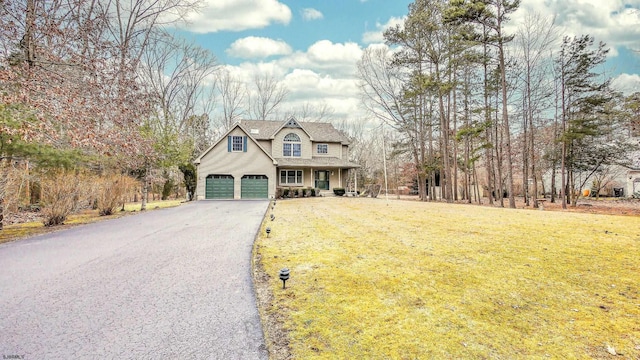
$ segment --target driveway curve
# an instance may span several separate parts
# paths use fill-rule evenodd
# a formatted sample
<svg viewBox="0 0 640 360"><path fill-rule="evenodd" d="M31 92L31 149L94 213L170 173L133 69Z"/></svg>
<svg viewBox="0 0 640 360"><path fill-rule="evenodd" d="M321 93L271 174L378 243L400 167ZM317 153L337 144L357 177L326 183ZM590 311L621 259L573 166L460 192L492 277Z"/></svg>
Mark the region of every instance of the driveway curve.
<svg viewBox="0 0 640 360"><path fill-rule="evenodd" d="M96 223L32 238L0 245L0 354L6 358L41 359L111 358L142 359L174 358L207 359L268 359L254 294L251 273L251 254L254 239L268 205L268 201L200 201L184 205Z"/></svg>

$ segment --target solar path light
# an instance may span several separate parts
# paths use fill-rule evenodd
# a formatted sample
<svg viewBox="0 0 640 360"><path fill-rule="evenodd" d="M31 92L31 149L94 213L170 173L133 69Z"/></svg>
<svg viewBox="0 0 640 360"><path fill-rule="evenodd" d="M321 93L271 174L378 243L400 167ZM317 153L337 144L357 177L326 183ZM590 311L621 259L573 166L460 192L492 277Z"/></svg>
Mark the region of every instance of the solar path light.
<svg viewBox="0 0 640 360"><path fill-rule="evenodd" d="M271 231L270 227L268 227L267 226L266 231L267 236L268 238Z"/></svg>
<svg viewBox="0 0 640 360"><path fill-rule="evenodd" d="M282 268L279 273L279 277L283 282L283 289L285 289L285 283L289 278L290 272L288 268Z"/></svg>

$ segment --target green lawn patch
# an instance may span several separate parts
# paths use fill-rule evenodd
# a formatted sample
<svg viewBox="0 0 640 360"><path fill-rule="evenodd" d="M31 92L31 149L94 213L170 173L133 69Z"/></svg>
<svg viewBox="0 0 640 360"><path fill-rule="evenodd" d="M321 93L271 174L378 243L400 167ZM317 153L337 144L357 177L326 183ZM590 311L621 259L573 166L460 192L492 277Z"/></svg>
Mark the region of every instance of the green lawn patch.
<svg viewBox="0 0 640 360"><path fill-rule="evenodd" d="M629 359L640 358L640 217L503 209L464 205L347 198L312 198L277 202L274 222L267 217L262 228L271 227L269 239L262 230L255 247L259 268L270 276L265 277L272 298L260 306L264 323L277 316L287 337L289 351L295 359L417 358L605 358L616 354ZM285 291L278 277L278 270L285 266L292 271ZM268 324L264 329L271 342L272 326Z"/></svg>

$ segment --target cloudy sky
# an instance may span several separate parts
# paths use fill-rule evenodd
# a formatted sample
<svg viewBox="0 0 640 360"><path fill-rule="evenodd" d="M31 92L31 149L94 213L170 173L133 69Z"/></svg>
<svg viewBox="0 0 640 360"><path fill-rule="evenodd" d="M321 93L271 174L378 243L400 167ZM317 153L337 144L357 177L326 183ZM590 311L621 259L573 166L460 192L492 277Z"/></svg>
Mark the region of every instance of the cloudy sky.
<svg viewBox="0 0 640 360"><path fill-rule="evenodd" d="M294 108L306 104L326 104L334 108L337 119L363 117L355 78L356 64L365 48L382 42L382 31L390 25L401 23L411 0L205 0L205 5L198 14L191 15L189 26L180 33L184 36L193 39L202 46L211 50L222 64L238 77L249 82L256 73L268 73L281 81L289 90L288 102L283 107ZM592 34L598 41L604 41L611 49L606 69L615 79L613 85L627 93L640 90L640 0L522 0L520 8L512 17L513 24L518 24L527 12L535 11L548 16L556 16L556 22L566 35Z"/></svg>

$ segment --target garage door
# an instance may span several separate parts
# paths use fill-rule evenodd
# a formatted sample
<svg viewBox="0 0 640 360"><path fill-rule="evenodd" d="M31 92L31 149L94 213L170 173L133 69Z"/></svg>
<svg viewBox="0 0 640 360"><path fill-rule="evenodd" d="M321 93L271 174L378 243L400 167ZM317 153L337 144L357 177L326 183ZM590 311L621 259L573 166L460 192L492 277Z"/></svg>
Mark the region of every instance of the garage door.
<svg viewBox="0 0 640 360"><path fill-rule="evenodd" d="M209 175L206 179L206 186L205 199L234 199L234 178L230 175Z"/></svg>
<svg viewBox="0 0 640 360"><path fill-rule="evenodd" d="M244 175L241 180L241 197L245 199L257 199L268 198L268 180L267 176L263 175Z"/></svg>

